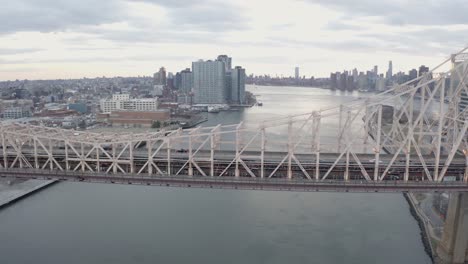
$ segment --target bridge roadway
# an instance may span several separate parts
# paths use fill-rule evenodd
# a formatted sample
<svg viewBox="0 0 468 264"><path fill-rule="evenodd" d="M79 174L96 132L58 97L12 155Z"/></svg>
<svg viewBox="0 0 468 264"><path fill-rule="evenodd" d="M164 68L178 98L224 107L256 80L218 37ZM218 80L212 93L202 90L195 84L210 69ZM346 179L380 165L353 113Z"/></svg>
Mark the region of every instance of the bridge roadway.
<svg viewBox="0 0 468 264"><path fill-rule="evenodd" d="M264 157L265 163L271 163L278 164L289 153L282 151L265 151ZM214 159L220 162L225 161L231 161L236 157L236 152L231 150L216 150ZM326 153L320 152L320 165L333 164L339 156L339 153ZM171 149L170 156L172 160L187 160L189 156L188 149ZM315 165L316 153L294 153L300 162L306 164L311 164ZM244 161L251 161L260 160L261 151L245 151L240 155ZM134 160L148 160L148 150L141 148L133 149ZM362 164L374 164L375 154L362 154L356 154ZM210 157L210 150L202 150L197 152L193 151L193 157L197 160L208 160ZM390 162L394 155L381 153L380 156L381 166L385 166ZM167 159L167 148L161 148L159 152L154 156L154 161ZM465 166L465 157L458 155L453 159L452 164L458 166ZM399 155L392 166L405 166L406 160L406 155ZM424 160L429 167L434 166L435 159L433 155L423 155ZM34 153L33 149L29 147L21 149L21 153L27 157L33 157ZM65 158L65 149L54 149L54 158ZM420 160L413 154L413 159L410 160L410 167L421 164ZM37 149L38 157L48 157L48 153L41 149ZM15 158L17 153L10 149L9 158ZM440 164L443 165L447 156L443 154L440 158L441 162ZM107 157L104 153L100 153L101 161L105 161ZM340 160L337 165L343 165L345 161L344 155ZM83 152L88 153L91 149L86 147ZM3 153L0 152L0 158L3 159ZM351 157L350 162L355 162ZM112 151L107 150L109 155Z"/></svg>
<svg viewBox="0 0 468 264"><path fill-rule="evenodd" d="M260 168L260 152L246 151L242 154L242 160L257 177L253 177L239 165L241 172L239 177L235 177L233 161L236 155L236 151L216 151L213 163L215 176L204 176L195 169L193 176L188 176L187 162L191 153L178 150L170 150L171 175L167 175L168 168L167 157L168 153L167 149L163 149L153 157L153 162L160 168L163 173L136 173L148 159L148 152L145 148L134 149L132 162L135 167L132 174L127 166L127 173L112 173L109 168L112 163L104 153L99 153L99 171L72 171L75 166L69 165L70 170L66 171L44 169L20 168L0 169L0 177L9 177L43 179L55 179L67 181L77 181L153 185L168 186L233 189L312 191L382 192L429 191L433 190L442 191L468 191L468 184L462 180L466 165L465 157L457 156L448 167L447 176L457 176L451 177L453 181L432 182L423 177L424 171L422 164L416 158L409 163L410 176L408 181L403 181L406 168L406 156L400 156L396 159L389 172L387 177L380 181L366 180L363 176L361 168L354 159L350 158L348 169L349 177L346 181L343 176L346 170L346 161L343 156L337 163L338 154L330 153L320 153L319 171L322 176L329 172L327 179L315 179L314 174L316 162L316 154L294 154L300 162L303 169L309 172L311 179L306 178L301 168L296 163L292 162L292 179L287 178L287 164L283 163L272 176L268 177L285 157L288 152L265 152L264 161L264 178L258 177ZM200 150L194 157L199 167L208 174L210 170L210 150ZM358 158L371 178L375 167L374 154L357 154ZM394 156L389 154L380 154L379 173L383 172ZM54 157L65 169L65 149L54 149ZM35 159L33 149L25 148L20 151L34 168ZM42 168L48 158L48 154L43 150L38 150L37 160ZM435 166L433 156L423 156L427 167L432 173ZM12 163L17 156L10 149L7 153L8 163ZM90 160L88 164L97 168L97 163ZM233 165L220 177L219 177L229 164ZM440 159L445 162L445 156ZM439 169L444 166L441 162ZM3 161L3 152L0 157Z"/></svg>
<svg viewBox="0 0 468 264"><path fill-rule="evenodd" d="M466 182L458 181L451 182L409 181L408 182L395 180L379 181L378 182L361 180L338 181L334 180L316 180L273 178L254 178L242 177L238 178L228 177L206 177L179 175L181 176L136 175L62 171L51 171L36 169L0 169L0 177L5 178L36 179L85 182L97 183L141 185L172 187L197 188L224 189L255 190L280 191L311 192L427 192L434 191L457 192L468 192L468 185Z"/></svg>

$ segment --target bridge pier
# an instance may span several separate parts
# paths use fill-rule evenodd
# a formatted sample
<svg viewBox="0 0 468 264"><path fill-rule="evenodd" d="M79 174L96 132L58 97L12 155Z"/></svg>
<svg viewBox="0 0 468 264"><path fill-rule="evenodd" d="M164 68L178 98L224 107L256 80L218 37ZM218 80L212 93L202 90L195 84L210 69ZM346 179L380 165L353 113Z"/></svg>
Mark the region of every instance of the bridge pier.
<svg viewBox="0 0 468 264"><path fill-rule="evenodd" d="M458 193L452 193L449 202L446 220L444 226L442 237L437 249L437 254L441 261L441 263L446 263L461 264L468 260L467 248L468 244L468 192L462 192Z"/></svg>

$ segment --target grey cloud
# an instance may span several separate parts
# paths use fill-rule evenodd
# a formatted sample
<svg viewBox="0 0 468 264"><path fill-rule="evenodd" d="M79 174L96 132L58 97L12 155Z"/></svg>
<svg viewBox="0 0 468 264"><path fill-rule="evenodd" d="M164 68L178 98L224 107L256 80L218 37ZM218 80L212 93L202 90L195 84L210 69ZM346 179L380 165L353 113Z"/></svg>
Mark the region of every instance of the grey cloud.
<svg viewBox="0 0 468 264"><path fill-rule="evenodd" d="M367 53L388 52L393 52L411 55L420 55L429 56L440 55L445 56L456 51L464 45L460 42L453 39L458 35L468 34L468 30L463 30L446 33L440 29L440 35L436 35L438 31L432 32L434 35L429 34L425 29L418 31L414 31L410 34L401 34L365 33L357 35L356 38L344 40L328 39L323 39L308 41L303 41L281 37L269 38L270 46L301 48L313 47L330 50ZM453 38L449 41L447 38ZM446 39L443 38L445 34Z"/></svg>
<svg viewBox="0 0 468 264"><path fill-rule="evenodd" d="M42 68L39 67L22 67L18 68L8 68L2 69L0 70L2 73L11 72L33 72L38 70Z"/></svg>
<svg viewBox="0 0 468 264"><path fill-rule="evenodd" d="M413 54L432 55L446 55L455 52L466 45L464 36L468 36L468 29L450 30L442 28L424 28L426 29L414 30L397 34L385 33L367 33L359 34L359 36L365 39L369 39L375 41L382 41L390 51Z"/></svg>
<svg viewBox="0 0 468 264"><path fill-rule="evenodd" d="M269 28L272 30L286 30L293 27L295 25L292 23L281 23L279 24L275 24L270 26Z"/></svg>
<svg viewBox="0 0 468 264"><path fill-rule="evenodd" d="M120 0L112 1L106 1L84 0L77 1L73 0L16 0L14 1L4 1L0 9L0 33L13 33L19 31L32 31L49 32L60 31L82 25L97 25L114 22L121 20L124 14L124 7Z"/></svg>
<svg viewBox="0 0 468 264"><path fill-rule="evenodd" d="M384 0L377 1L373 0L356 0L352 1L346 0L304 0L309 2L319 4L337 10L344 12L348 19L358 16L375 16L381 18L384 23L404 25L404 24L425 25L435 25L468 24L468 1L464 0L437 1L417 0L406 1Z"/></svg>
<svg viewBox="0 0 468 264"><path fill-rule="evenodd" d="M113 42L124 44L145 43L150 43L154 44L163 43L206 43L207 39L214 43L217 39L218 35L210 32L180 31L176 30L171 31L163 29L154 29L150 31L144 29L140 29L106 30L97 28L93 29L88 29L87 32L94 35L94 37L112 41Z"/></svg>
<svg viewBox="0 0 468 264"><path fill-rule="evenodd" d="M274 64L285 64L285 62L290 63L315 63L327 61L331 58L326 57L302 58L293 58L290 56L252 56L246 57L240 56L236 56L236 60L238 61L252 63Z"/></svg>
<svg viewBox="0 0 468 264"><path fill-rule="evenodd" d="M243 13L241 8L222 1L204 0L193 1L187 0L177 0L173 1L169 0L138 0L136 1L154 4L167 8L168 13L171 26L176 30L180 29L191 30L212 31L219 32L224 31L239 30L248 28L248 18L242 15Z"/></svg>
<svg viewBox="0 0 468 264"><path fill-rule="evenodd" d="M155 4L165 7L177 8L186 7L190 7L198 5L199 3L198 1L188 0L133 0L136 2L144 2L148 3ZM203 2L207 2L205 1L200 1Z"/></svg>
<svg viewBox="0 0 468 264"><path fill-rule="evenodd" d="M325 28L329 30L360 30L364 28L361 26L356 25L347 23L345 23L341 21L335 20L337 21L331 21L326 24Z"/></svg>
<svg viewBox="0 0 468 264"><path fill-rule="evenodd" d="M86 63L99 62L112 63L126 61L154 61L161 60L168 61L173 60L177 61L184 60L188 61L196 59L194 57L186 56L170 56L166 55L158 56L149 56L133 55L128 56L120 56L104 57L104 56L88 58L89 57L77 57L54 59L36 59L38 60L30 59L2 60L0 60L1 63L7 65L12 65L28 63L30 64L39 63L43 64L54 63Z"/></svg>
<svg viewBox="0 0 468 264"><path fill-rule="evenodd" d="M11 33L23 31L55 32L69 30L76 32L83 32L82 29L109 23L126 22L133 27L148 33L154 30L154 25L139 16L132 15L126 9L126 3L133 2L144 2L161 6L166 9L168 16L164 26L174 31L193 30L209 32L217 32L243 29L247 27L247 19L243 17L240 9L229 4L207 0L194 1L184 0L107 0L103 1L89 0L16 0L3 2L0 11L0 34Z"/></svg>
<svg viewBox="0 0 468 264"><path fill-rule="evenodd" d="M42 49L26 48L0 48L0 55L11 55L20 54L37 52L42 51Z"/></svg>

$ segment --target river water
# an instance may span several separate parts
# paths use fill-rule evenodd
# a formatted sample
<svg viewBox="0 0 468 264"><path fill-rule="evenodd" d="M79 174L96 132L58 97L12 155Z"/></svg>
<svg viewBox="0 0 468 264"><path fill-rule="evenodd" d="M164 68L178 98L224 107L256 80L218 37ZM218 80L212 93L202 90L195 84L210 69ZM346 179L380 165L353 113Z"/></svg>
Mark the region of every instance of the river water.
<svg viewBox="0 0 468 264"><path fill-rule="evenodd" d="M408 205L401 194L319 193L306 193L193 189L78 183L58 183L0 211L0 263L214 263L360 263L432 263L423 248L419 227L410 214ZM204 126L219 124L237 123L241 120L253 121L311 111L348 101L361 95L354 93L343 93L313 88L273 87L247 87L264 103L264 107L254 107L237 112L222 112L218 114L208 114L210 119Z"/></svg>

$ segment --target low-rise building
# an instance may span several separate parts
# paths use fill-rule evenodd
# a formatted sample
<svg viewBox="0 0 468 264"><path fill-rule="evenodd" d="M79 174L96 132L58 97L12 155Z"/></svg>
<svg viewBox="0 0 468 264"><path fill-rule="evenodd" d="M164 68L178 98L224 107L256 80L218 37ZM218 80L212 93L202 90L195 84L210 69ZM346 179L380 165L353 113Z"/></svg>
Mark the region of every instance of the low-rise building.
<svg viewBox="0 0 468 264"><path fill-rule="evenodd" d="M132 99L130 99L128 94L115 94L112 99L105 99L100 101L100 108L102 113L117 111L121 110L124 111L128 110L129 111L156 111L158 108L158 99L156 98Z"/></svg>
<svg viewBox="0 0 468 264"><path fill-rule="evenodd" d="M16 106L12 106L5 109L4 108L3 114L3 118L8 119L17 119L25 117L30 117L31 115L31 111L29 107Z"/></svg>
<svg viewBox="0 0 468 264"><path fill-rule="evenodd" d="M153 123L157 121L162 122L166 121L170 119L170 111L166 109L162 110L154 111L114 111L108 115L107 121L114 126L120 126L141 127L151 127Z"/></svg>
<svg viewBox="0 0 468 264"><path fill-rule="evenodd" d="M68 104L67 108L70 110L73 110L82 114L88 113L88 108L86 104L87 103L76 102L78 103L72 103Z"/></svg>

